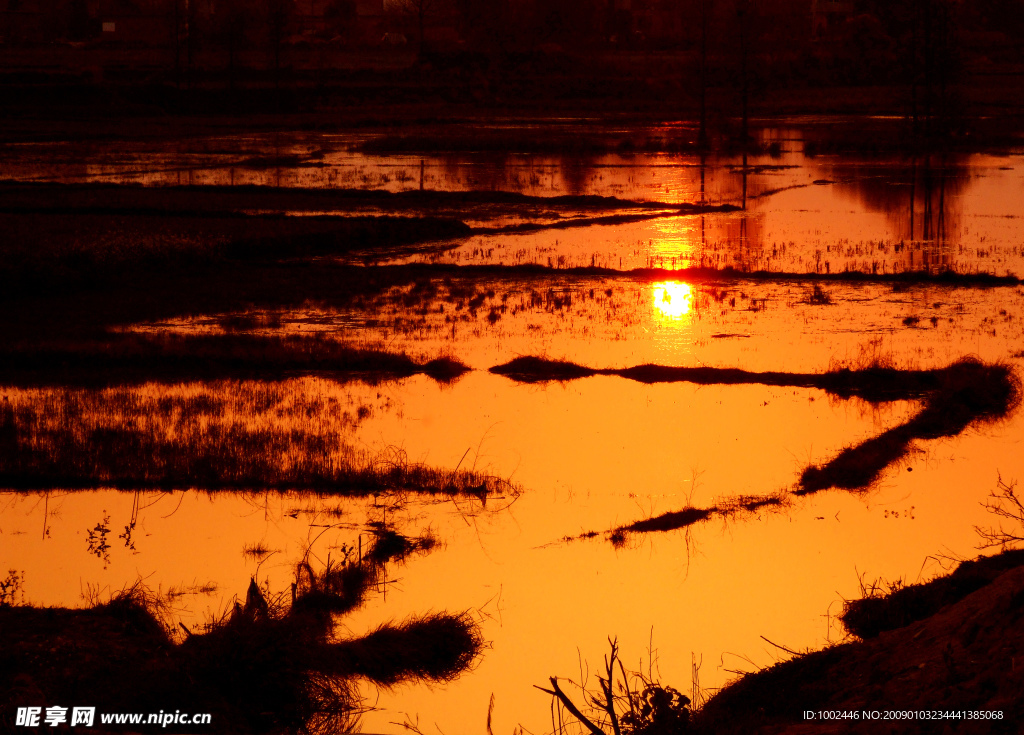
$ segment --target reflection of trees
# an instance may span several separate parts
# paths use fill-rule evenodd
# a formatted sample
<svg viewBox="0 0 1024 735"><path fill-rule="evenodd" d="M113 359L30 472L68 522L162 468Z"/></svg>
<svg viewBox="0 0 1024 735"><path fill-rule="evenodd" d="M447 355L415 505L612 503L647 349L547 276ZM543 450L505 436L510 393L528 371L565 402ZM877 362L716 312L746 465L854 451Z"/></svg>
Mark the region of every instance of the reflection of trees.
<svg viewBox="0 0 1024 735"><path fill-rule="evenodd" d="M465 177L465 184L468 189L478 191L487 191L516 190L509 186L509 154L497 152L489 152L469 155L462 153L442 156L441 159L446 178L450 181L460 181Z"/></svg>
<svg viewBox="0 0 1024 735"><path fill-rule="evenodd" d="M560 159L560 168L566 191L573 196L588 193L586 187L592 175L595 159L591 156L565 156Z"/></svg>
<svg viewBox="0 0 1024 735"><path fill-rule="evenodd" d="M535 190L540 182L538 171L555 171L562 180L559 194L579 195L594 193L588 188L599 156L571 154L556 158L537 156L519 156L497 151L489 151L468 155L463 153L441 156L441 162L447 179L451 181L463 180L468 189L479 191L502 191L523 192Z"/></svg>
<svg viewBox="0 0 1024 735"><path fill-rule="evenodd" d="M912 268L941 269L953 267L950 246L961 239L961 196L969 184L968 163L964 157L944 155L923 155L873 168L870 176L865 176L864 168L850 163L840 163L828 166L826 176L841 183L836 184L838 191L854 199L866 210L885 214L894 238L911 245L907 257L907 265Z"/></svg>

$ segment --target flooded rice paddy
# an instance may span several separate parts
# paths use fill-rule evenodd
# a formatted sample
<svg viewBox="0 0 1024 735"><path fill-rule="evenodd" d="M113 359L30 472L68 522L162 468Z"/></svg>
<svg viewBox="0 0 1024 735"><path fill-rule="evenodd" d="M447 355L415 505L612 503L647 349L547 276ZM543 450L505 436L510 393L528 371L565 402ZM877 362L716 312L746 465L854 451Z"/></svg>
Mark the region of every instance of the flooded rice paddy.
<svg viewBox="0 0 1024 735"><path fill-rule="evenodd" d="M832 122L825 120L799 128L768 128L761 131L759 153L698 155L666 152L689 132L685 126L657 126L627 130L564 121L554 136L536 126L511 124L472 131L464 140L443 131L419 135L425 145L457 148L446 152L410 152L389 143L398 134L418 139L414 132L345 134L283 133L256 135L199 135L169 144L166 140L21 143L6 145L4 177L7 181L124 184L164 187L211 186L390 192L510 192L535 197L613 197L628 202L729 205L740 210L693 217L662 216L649 220L537 232L480 234L417 256L426 260L464 265L535 263L559 267L596 266L615 268L708 266L786 272L838 273L851 270L882 274L918 270L996 273L1024 273L1018 205L1024 186L1024 168L1014 151L968 154L818 153L817 141ZM551 207L479 207L463 214L468 225L489 228L535 223L564 225L587 214ZM380 201L354 207L341 199L313 211L254 205L249 213L331 214L380 213ZM493 136L510 150L494 151L487 147ZM557 155L547 151L562 141L570 152ZM574 150L585 139L593 149ZM637 212L625 205L616 214Z"/></svg>
<svg viewBox="0 0 1024 735"><path fill-rule="evenodd" d="M764 154L707 158L681 153L415 154L381 151L371 135L227 137L167 145L39 144L5 149L5 175L13 180L131 184L513 192L532 196L595 195L630 200L612 210L638 219L594 224L584 206L465 208L474 234L409 250L358 253L312 261L409 275L353 298L181 313L108 325L111 334L153 338L308 339L408 355L421 362L447 356L471 369L449 381L420 373L384 380L368 371L341 378L300 370L265 381L243 376L174 380L143 377L110 386L6 384L0 448L9 455L78 456L118 448L77 491L68 482L0 495L0 535L6 567L23 573L22 594L35 605L76 605L139 581L171 599L170 616L190 628L226 614L254 578L269 590L285 592L303 558L324 566L369 543L374 524L389 524L411 537L428 532L437 545L388 568L365 605L343 619L339 636L362 636L383 622L435 611L470 611L486 645L472 669L448 684L365 685L364 732L481 731L493 696L493 732L550 732L550 699L532 686L600 661L610 636L618 636L627 665L654 660L661 680L695 696L788 655L843 638L836 615L874 579L926 580L958 558L975 556L979 528L994 522L982 504L1001 478L1024 478L1024 419L1019 412L973 423L954 435L912 441L908 454L887 464L871 487L797 495L801 472L908 421L922 408L922 395L870 401L813 387L718 381L647 383L613 374L527 383L489 369L528 355L602 369L652 364L794 374L880 367L901 371L945 368L964 357L1024 368L1024 289L1017 283L980 284L891 278L907 272L1022 275L1024 160L1019 153L908 157L807 154L801 129L764 131ZM611 530L681 508L736 508L676 530L613 537ZM116 490L116 471L133 453L166 463L146 472L194 478ZM365 496L339 496L310 481L353 466L398 480L363 485ZM242 492L213 488L225 455L246 469ZM679 215L672 204L733 205L724 210ZM433 494L418 493L416 468L432 468ZM781 502L744 509L744 500L765 495ZM697 277L683 268L737 269ZM283 479L272 488L259 483L272 469ZM19 486L9 458L4 467L9 486ZM836 277L850 271L875 277L864 281ZM195 456L175 465L178 445ZM473 476L454 491L456 475ZM388 210L379 202L358 213Z"/></svg>

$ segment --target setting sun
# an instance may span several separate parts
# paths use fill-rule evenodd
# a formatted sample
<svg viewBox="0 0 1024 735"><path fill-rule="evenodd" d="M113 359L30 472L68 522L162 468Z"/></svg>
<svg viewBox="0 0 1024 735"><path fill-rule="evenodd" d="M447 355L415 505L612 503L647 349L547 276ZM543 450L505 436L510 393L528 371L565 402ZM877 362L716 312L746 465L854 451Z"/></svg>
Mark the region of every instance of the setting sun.
<svg viewBox="0 0 1024 735"><path fill-rule="evenodd" d="M655 309L662 315L673 319L682 317L689 313L692 301L692 290L689 284L677 282L661 282L653 285L653 301Z"/></svg>

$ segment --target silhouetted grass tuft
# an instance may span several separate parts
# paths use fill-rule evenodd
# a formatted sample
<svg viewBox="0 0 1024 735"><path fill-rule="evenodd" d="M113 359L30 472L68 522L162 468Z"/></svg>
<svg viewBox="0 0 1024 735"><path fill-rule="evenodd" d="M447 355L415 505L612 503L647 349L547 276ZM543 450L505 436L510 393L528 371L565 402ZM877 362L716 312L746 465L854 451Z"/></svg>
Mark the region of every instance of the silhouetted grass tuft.
<svg viewBox="0 0 1024 735"><path fill-rule="evenodd" d="M329 652L337 671L360 676L386 686L413 679L441 682L450 681L466 670L481 650L482 640L476 626L467 615L433 614L419 618L406 620L400 623L383 625L361 638L332 645Z"/></svg>
<svg viewBox="0 0 1024 735"><path fill-rule="evenodd" d="M403 561L412 554L428 552L437 546L437 539L429 532L414 538L407 537L384 525L379 525L374 528L375 540L364 558L376 564L382 564L389 561Z"/></svg>
<svg viewBox="0 0 1024 735"><path fill-rule="evenodd" d="M28 700L88 702L102 711L203 712L213 715L208 731L262 733L298 732L321 735L353 731L363 708L353 679L362 678L388 685L407 680L450 681L471 666L483 647L479 629L467 613L433 613L396 624L385 624L363 637L337 641L332 615L349 611L383 571L383 565L358 560L316 573L306 563L298 569L294 604L288 605L280 596L270 597L252 580L244 604L236 603L233 612L200 631L187 631L185 641L176 643L162 621L164 615L158 599L137 587L116 596L109 602L78 610L21 606L0 607L0 623L6 633L0 641L0 690ZM142 725L140 732L191 732L194 725ZM5 730L11 713L5 708L0 717Z"/></svg>

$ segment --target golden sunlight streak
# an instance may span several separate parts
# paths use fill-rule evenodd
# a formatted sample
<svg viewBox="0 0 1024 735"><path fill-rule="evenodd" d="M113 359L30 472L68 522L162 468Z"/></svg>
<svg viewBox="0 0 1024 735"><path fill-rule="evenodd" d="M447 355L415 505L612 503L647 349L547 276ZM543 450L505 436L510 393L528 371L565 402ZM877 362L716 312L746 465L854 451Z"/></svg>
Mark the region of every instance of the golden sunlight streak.
<svg viewBox="0 0 1024 735"><path fill-rule="evenodd" d="M689 284L678 282L659 282L652 285L653 295L653 303L656 310L662 316L674 319L684 316L689 313L692 303L692 290Z"/></svg>

